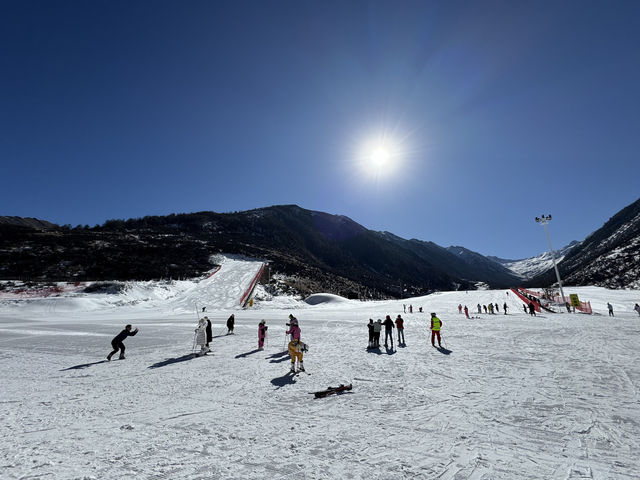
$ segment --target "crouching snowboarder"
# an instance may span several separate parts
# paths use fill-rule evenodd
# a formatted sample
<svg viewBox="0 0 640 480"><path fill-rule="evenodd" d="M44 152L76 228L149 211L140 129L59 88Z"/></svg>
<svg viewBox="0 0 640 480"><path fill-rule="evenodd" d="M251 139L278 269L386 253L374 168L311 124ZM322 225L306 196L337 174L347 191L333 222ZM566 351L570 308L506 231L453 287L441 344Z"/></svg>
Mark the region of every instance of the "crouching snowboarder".
<svg viewBox="0 0 640 480"><path fill-rule="evenodd" d="M264 319L262 319L259 324L258 329L258 350L263 350L264 348L264 343L266 338L267 332L268 327Z"/></svg>
<svg viewBox="0 0 640 480"><path fill-rule="evenodd" d="M195 354L199 356L204 355L211 350L207 346L207 337L206 333L207 325L207 320L205 316L204 318L200 319L197 327L195 330L195 341L196 345L200 346L200 351Z"/></svg>
<svg viewBox="0 0 640 480"><path fill-rule="evenodd" d="M108 354L107 359L109 362L112 356L119 351L120 351L119 359L125 359L125 345L123 344L123 340L130 336L134 336L139 332L137 327L132 333L132 325L128 324L117 336L113 338L111 344L113 348L112 352Z"/></svg>
<svg viewBox="0 0 640 480"><path fill-rule="evenodd" d="M301 340L301 331L298 325L298 320L290 314L290 323L286 324L290 327L286 334L291 336L291 340L288 345L288 351L291 358L291 372L296 373L296 358L298 361L298 371L304 372L305 370L303 363L303 349L305 346Z"/></svg>

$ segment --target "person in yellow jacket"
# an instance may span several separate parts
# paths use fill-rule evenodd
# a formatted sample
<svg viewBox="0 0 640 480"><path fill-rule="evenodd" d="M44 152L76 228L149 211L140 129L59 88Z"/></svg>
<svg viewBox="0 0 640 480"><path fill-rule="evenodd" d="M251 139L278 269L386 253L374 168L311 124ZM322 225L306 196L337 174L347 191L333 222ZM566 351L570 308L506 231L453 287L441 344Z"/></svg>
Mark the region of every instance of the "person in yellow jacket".
<svg viewBox="0 0 640 480"><path fill-rule="evenodd" d="M440 333L442 322L436 315L436 313L431 313L431 332L432 330L431 340L432 346L436 347L435 346L435 339L437 336L438 342L438 346L441 347L441 337Z"/></svg>

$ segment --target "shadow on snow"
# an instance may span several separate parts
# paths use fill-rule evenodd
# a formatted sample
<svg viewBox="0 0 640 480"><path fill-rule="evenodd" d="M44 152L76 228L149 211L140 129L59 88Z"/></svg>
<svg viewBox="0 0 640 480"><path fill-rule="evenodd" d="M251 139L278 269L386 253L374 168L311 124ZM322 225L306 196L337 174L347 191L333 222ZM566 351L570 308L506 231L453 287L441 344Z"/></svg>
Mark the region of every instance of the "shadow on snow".
<svg viewBox="0 0 640 480"><path fill-rule="evenodd" d="M271 383L279 389L287 385L291 385L296 383L295 377L295 373L289 372L284 375L280 377L277 377L271 380Z"/></svg>
<svg viewBox="0 0 640 480"><path fill-rule="evenodd" d="M173 358L169 358L163 361L154 364L148 367L150 369L158 368L166 366L172 364L190 360L196 358L197 354L191 353L179 357Z"/></svg>
<svg viewBox="0 0 640 480"><path fill-rule="evenodd" d="M87 368L91 366L104 363L108 363L108 360L102 360L100 361L78 365L63 369L59 370L61 371L78 370Z"/></svg>
<svg viewBox="0 0 640 480"><path fill-rule="evenodd" d="M235 358L243 358L258 352L261 350L259 349L254 349L254 350L244 353L236 355Z"/></svg>

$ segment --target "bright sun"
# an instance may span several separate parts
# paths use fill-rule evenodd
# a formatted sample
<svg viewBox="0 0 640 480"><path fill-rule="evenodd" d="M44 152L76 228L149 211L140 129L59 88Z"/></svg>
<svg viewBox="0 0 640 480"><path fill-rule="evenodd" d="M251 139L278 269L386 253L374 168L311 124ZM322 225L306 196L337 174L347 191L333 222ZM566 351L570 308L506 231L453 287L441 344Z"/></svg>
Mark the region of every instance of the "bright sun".
<svg viewBox="0 0 640 480"><path fill-rule="evenodd" d="M361 152L359 156L359 162L363 171L369 176L376 178L388 177L393 171L397 169L401 156L399 151L394 142L387 138L382 139L378 138L365 143L361 148Z"/></svg>

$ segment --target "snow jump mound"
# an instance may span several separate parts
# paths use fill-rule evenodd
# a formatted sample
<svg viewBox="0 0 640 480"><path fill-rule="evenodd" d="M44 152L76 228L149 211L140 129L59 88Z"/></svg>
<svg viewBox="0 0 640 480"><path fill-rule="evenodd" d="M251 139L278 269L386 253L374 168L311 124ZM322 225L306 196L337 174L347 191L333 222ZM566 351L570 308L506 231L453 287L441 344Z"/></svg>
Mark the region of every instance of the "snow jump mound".
<svg viewBox="0 0 640 480"><path fill-rule="evenodd" d="M331 304L344 303L350 301L343 297L337 295L326 293L320 293L318 294L313 294L306 298L305 302L310 305Z"/></svg>

